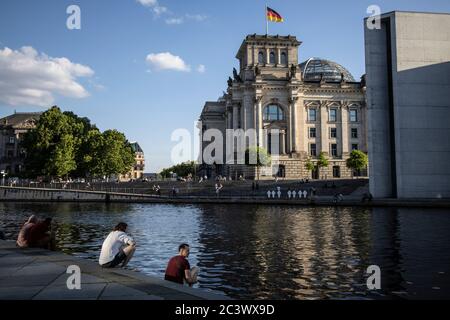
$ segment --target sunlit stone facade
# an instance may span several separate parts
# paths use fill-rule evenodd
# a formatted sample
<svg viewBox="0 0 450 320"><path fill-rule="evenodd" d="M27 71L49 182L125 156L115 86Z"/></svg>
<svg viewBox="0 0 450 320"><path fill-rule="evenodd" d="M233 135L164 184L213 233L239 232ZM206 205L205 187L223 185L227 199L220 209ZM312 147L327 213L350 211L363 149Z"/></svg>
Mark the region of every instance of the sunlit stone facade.
<svg viewBox="0 0 450 320"><path fill-rule="evenodd" d="M312 57L299 65L298 60L298 49L301 43L293 36L270 36L250 35L245 38L236 56L239 61L239 71L235 70L233 78L229 78L227 92L216 102L206 102L200 117L203 132L209 129L219 129L226 138L226 130L252 129L253 139L249 139L249 144L258 145L279 156L276 165L261 170L262 177L271 177L276 176L295 179L308 178L343 178L352 176L352 172L346 168L345 162L352 150L356 149L367 152L366 113L364 86L361 82L357 82L345 68L334 62ZM255 168L226 161L226 151L230 147L225 145L223 165L202 166L203 171L212 174L235 177L242 176L250 179L255 176ZM322 151L329 160L329 167L320 169L320 173L307 171L305 164L308 158L314 163ZM203 141L201 151L208 147L209 142ZM363 175L367 174L365 169Z"/></svg>

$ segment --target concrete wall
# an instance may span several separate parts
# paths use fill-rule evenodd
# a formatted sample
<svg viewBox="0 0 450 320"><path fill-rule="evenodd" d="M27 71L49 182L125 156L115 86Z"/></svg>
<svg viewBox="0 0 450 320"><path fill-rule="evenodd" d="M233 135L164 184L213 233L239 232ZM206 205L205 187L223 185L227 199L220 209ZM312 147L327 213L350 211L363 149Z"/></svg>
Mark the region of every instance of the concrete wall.
<svg viewBox="0 0 450 320"><path fill-rule="evenodd" d="M424 198L450 197L450 15L403 12L393 12L382 16L382 30L365 30L368 116L369 124L370 189L374 197Z"/></svg>
<svg viewBox="0 0 450 320"><path fill-rule="evenodd" d="M92 191L83 191L65 190L47 189L6 187L0 186L0 201L84 201L103 202L110 201L114 202L127 201L148 201L150 202L155 198L148 195L135 195L115 193L111 193Z"/></svg>

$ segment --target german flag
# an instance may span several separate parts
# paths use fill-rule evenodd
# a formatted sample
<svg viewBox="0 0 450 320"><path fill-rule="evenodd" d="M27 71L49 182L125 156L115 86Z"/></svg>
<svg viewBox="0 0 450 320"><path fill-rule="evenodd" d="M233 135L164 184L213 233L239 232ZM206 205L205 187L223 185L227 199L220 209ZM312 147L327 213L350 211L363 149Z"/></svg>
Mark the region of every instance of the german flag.
<svg viewBox="0 0 450 320"><path fill-rule="evenodd" d="M267 20L273 22L284 22L284 21L283 17L274 10L268 7L267 8Z"/></svg>

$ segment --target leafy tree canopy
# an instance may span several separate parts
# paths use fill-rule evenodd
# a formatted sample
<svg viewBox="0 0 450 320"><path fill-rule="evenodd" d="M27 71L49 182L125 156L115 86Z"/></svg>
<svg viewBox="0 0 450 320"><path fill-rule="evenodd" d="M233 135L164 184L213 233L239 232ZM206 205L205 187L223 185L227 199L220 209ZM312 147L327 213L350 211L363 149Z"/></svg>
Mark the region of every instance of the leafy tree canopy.
<svg viewBox="0 0 450 320"><path fill-rule="evenodd" d="M125 173L129 171L134 162L134 152L123 134L115 130L108 130L102 133L92 124L88 118L81 118L72 112L62 112L58 107L54 106L42 114L35 129L28 131L24 136L22 146L26 152L25 165L28 177L44 176L51 177L59 177L70 176L74 177L103 176Z"/></svg>

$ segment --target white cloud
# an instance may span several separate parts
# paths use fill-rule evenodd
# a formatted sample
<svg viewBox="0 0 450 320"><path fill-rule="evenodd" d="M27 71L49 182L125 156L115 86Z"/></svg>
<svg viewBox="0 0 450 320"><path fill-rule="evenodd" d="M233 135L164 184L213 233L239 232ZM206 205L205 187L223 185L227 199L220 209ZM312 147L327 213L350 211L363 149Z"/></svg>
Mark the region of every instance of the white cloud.
<svg viewBox="0 0 450 320"><path fill-rule="evenodd" d="M198 72L201 73L205 73L206 71L206 67L202 64L200 64L197 69Z"/></svg>
<svg viewBox="0 0 450 320"><path fill-rule="evenodd" d="M149 54L146 58L147 63L157 70L173 70L177 71L190 72L190 66L185 63L181 57L173 55L169 52L165 52L161 53L154 54L154 53Z"/></svg>
<svg viewBox="0 0 450 320"><path fill-rule="evenodd" d="M169 12L167 7L163 6L161 6L157 0L136 0L137 2L146 7L152 8L152 10L155 16L157 17L161 15Z"/></svg>
<svg viewBox="0 0 450 320"><path fill-rule="evenodd" d="M151 7L156 6L158 3L158 1L156 0L138 0L136 1L144 6L149 7Z"/></svg>
<svg viewBox="0 0 450 320"><path fill-rule="evenodd" d="M182 18L170 18L165 20L166 24L171 25L178 25L183 23L184 21L184 19Z"/></svg>
<svg viewBox="0 0 450 320"><path fill-rule="evenodd" d="M168 11L167 7L157 5L153 7L153 12L154 12L156 16L158 16L164 13L167 13Z"/></svg>
<svg viewBox="0 0 450 320"><path fill-rule="evenodd" d="M201 22L207 19L207 16L198 14L195 15L187 14L183 17L173 18L169 18L165 20L166 24L171 25L178 25L182 24L188 20L194 21L197 22Z"/></svg>
<svg viewBox="0 0 450 320"><path fill-rule="evenodd" d="M197 21L197 22L201 22L207 19L207 16L198 14L193 15L191 14L186 14L186 18Z"/></svg>
<svg viewBox="0 0 450 320"><path fill-rule="evenodd" d="M83 98L90 95L87 91L77 80L82 77L90 77L95 73L92 69L85 65L74 63L65 57L59 58L52 58L43 53L39 54L33 47L23 47L17 51L6 47L0 50L0 102L13 106L20 105L28 105L47 106L53 104L55 99L54 95L57 94L68 97L77 98Z"/></svg>

